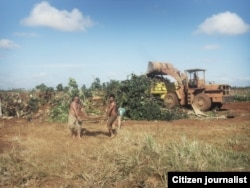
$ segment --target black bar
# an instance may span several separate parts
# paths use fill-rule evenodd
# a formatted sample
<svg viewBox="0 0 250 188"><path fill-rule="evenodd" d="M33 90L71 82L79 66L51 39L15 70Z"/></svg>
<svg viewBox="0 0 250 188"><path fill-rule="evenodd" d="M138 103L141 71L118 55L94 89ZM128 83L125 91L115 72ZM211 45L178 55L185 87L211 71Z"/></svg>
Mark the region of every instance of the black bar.
<svg viewBox="0 0 250 188"><path fill-rule="evenodd" d="M185 188L189 187L196 188L206 188L227 186L231 186L239 188L249 188L250 186L250 172L168 172L168 188Z"/></svg>

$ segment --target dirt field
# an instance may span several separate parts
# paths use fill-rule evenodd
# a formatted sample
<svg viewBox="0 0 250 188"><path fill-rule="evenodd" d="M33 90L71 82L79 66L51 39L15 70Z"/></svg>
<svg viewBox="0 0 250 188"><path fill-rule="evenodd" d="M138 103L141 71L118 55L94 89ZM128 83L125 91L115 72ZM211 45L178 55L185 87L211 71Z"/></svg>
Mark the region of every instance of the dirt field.
<svg viewBox="0 0 250 188"><path fill-rule="evenodd" d="M82 139L72 139L65 124L42 122L36 120L29 122L23 119L0 119L0 179L5 180L0 183L1 187L62 187L78 187L77 185L92 187L139 187L137 182L134 178L123 180L121 176L120 180L115 174L120 174L114 170L105 171L106 168L111 168L112 164L106 161L109 167L105 167L105 157L114 155L126 151L132 155L134 151L129 149L140 145L144 136L152 136L159 145L169 142L176 142L183 138L190 140L197 140L201 143L208 144L237 153L244 152L247 156L247 163L243 166L218 167L218 170L233 171L231 170L250 171L250 103L244 102L238 102L225 105L219 112L210 112L209 118L200 118L193 116L193 118L166 122L164 121L135 121L127 120L123 122L122 128L117 134L115 138L108 138L105 121L92 120L83 122L84 132ZM162 185L153 175L145 179L148 187L161 187ZM10 177L7 174L13 171L17 171L16 167L11 170L11 164L8 165L7 159L12 160L12 165L18 164L18 167L23 169ZM55 160L60 158L59 164ZM200 170L207 169L200 166ZM95 182L96 186L89 186ZM104 166L97 168L95 165ZM113 179L109 181L103 179ZM133 139L130 138L132 133ZM222 118L226 116L230 118Z"/></svg>

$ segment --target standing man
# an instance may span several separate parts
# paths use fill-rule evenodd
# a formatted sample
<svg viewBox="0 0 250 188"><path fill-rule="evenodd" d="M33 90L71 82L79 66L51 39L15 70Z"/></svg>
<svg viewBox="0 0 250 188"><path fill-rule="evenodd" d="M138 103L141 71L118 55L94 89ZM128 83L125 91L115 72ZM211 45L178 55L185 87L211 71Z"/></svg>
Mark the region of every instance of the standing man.
<svg viewBox="0 0 250 188"><path fill-rule="evenodd" d="M117 118L118 113L117 106L115 99L115 95L114 94L110 94L109 97L109 104L108 108L106 112L107 112L107 118L108 118L107 122L107 126L109 133L109 135L111 138L114 137L114 132L113 134L112 126L115 121Z"/></svg>
<svg viewBox="0 0 250 188"><path fill-rule="evenodd" d="M81 138L81 128L82 130L81 123L80 114L81 108L80 101L78 96L75 96L73 100L70 105L69 113L68 118L68 126L71 132L71 136L74 138L76 137Z"/></svg>

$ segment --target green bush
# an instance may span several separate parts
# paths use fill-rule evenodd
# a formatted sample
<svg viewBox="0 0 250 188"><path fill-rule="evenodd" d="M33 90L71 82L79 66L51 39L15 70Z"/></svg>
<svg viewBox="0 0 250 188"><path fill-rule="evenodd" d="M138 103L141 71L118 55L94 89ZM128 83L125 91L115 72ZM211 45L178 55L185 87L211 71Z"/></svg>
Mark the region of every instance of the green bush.
<svg viewBox="0 0 250 188"><path fill-rule="evenodd" d="M155 98L150 94L150 88L152 84L153 80L144 75L139 76L132 74L129 79L123 81L119 84L116 83L112 88L108 83L109 88L105 91L112 91L116 94L117 98L118 105L123 107L127 110L125 116L133 120L170 120L183 118L187 117L182 113L175 109L173 110L168 110L163 107L163 101Z"/></svg>
<svg viewBox="0 0 250 188"><path fill-rule="evenodd" d="M68 117L69 103L69 102L67 99L66 101L62 101L55 104L57 105L52 106L52 108L50 112L49 117L52 122L66 122Z"/></svg>

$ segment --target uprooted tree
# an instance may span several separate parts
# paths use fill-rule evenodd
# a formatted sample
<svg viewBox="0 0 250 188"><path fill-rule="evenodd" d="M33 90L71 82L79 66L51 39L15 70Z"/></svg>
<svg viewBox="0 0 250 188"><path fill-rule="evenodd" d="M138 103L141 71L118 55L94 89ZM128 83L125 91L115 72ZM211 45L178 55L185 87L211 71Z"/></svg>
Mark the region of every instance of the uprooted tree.
<svg viewBox="0 0 250 188"><path fill-rule="evenodd" d="M122 81L118 81L112 80L101 85L99 80L94 80L98 83L93 84L90 89L92 93L92 97L87 97L83 94L87 91L79 90L76 83L72 84L73 80L70 80L69 85L69 91L75 91L73 92L65 93L59 97L53 103L53 107L51 110L50 116L51 120L64 122L67 118L68 108L70 101L74 96L74 95L78 95L87 113L99 115L104 115L104 109L107 102L108 95L112 93L115 94L118 106L126 108L126 117L130 119L137 120L168 120L184 118L187 116L176 109L168 110L162 106L164 106L160 100L158 100L151 96L150 91L150 87L152 83L152 80L143 75L142 76L138 76L134 74L131 74L130 78L126 80ZM99 100L94 100L97 98Z"/></svg>
<svg viewBox="0 0 250 188"><path fill-rule="evenodd" d="M69 105L74 96L79 96L81 102L84 107L86 112L90 114L101 116L105 114L104 110L107 103L107 98L110 93L115 93L118 105L126 109L125 117L134 120L168 120L186 118L185 114L176 109L168 110L164 108L162 102L151 96L150 91L150 87L152 83L152 80L143 75L139 76L132 74L127 80L121 81L112 80L105 83L101 83L99 78L94 81L90 88L87 88L84 84L80 89L74 78L69 78L68 85L64 87L60 83L56 88L56 92L53 88L48 87L44 84L38 85L35 90L16 93L6 92L2 92L2 111L4 116L12 116L28 118L36 118L41 116L47 120L61 122L66 122L67 120Z"/></svg>

